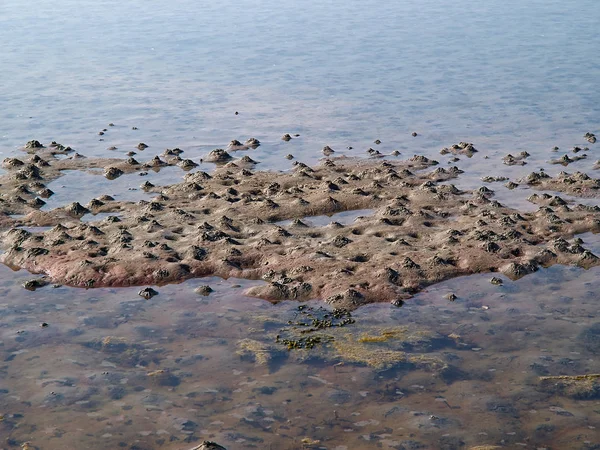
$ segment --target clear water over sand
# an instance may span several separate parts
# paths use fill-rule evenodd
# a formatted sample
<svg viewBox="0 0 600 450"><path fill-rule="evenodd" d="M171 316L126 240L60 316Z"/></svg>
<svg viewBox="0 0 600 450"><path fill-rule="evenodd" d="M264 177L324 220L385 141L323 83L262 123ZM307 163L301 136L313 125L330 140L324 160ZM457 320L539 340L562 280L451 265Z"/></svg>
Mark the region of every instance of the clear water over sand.
<svg viewBox="0 0 600 450"><path fill-rule="evenodd" d="M598 271L556 266L500 287L490 284L491 273L452 280L430 288L399 308L377 304L357 310L352 326L327 329L320 333L333 341L310 350L289 351L275 337L293 334L288 323L302 317L296 302L271 303L242 296L244 288L258 282L208 279L155 288L161 293L147 302L137 295L139 288L82 290L48 286L30 293L20 285L32 275L0 267L0 416L0 448L17 448L26 441L42 449L188 449L201 439L213 439L230 449L260 448L393 449L456 449L485 444L513 448L595 448L600 445L599 392L569 393L542 383L539 377L599 373ZM255 136L264 144L251 154L259 169L288 170L287 153L308 164L318 162L324 144L336 149L336 155L365 156L370 146L384 153L425 154L448 164L450 157L438 155L440 148L462 141L473 142L481 153L454 163L466 172L456 183L462 188L478 188L484 175L519 177L542 166L552 175L565 168L545 163L570 152L570 147L588 145L581 136L588 131L600 134L598 6L592 0L453 2L437 0L389 2L248 2L139 1L5 0L0 6L0 60L2 64L0 157L15 156L27 140L60 141L87 156L122 156L143 141L150 147L135 157L144 161L168 148L179 147L196 162L214 147L225 147L230 140ZM72 172L54 182L49 208L72 201L87 202L99 192L134 200L150 197L138 188L145 179L161 184L180 181L184 171L171 168L143 177L127 175L110 182L98 174ZM530 209L528 189L509 190L493 182L499 202ZM527 166L502 166L502 155L530 152ZM587 158L565 169L591 171L599 146L590 145ZM208 283L217 291L206 298L194 293L194 287ZM584 236L587 245L600 252L595 236ZM301 134L287 143L280 139L284 133ZM451 303L444 296L452 291L459 297Z"/></svg>

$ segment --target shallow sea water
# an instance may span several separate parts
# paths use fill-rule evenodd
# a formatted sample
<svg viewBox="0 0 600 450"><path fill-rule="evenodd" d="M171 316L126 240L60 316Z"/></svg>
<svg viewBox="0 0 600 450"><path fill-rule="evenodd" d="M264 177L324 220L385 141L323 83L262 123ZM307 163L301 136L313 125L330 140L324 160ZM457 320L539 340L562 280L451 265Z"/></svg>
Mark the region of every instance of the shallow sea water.
<svg viewBox="0 0 600 450"><path fill-rule="evenodd" d="M20 286L33 275L0 266L0 449L19 448L25 441L40 449L188 449L209 438L230 449L456 449L495 444L503 448L600 449L600 384L571 393L539 377L600 373L599 269L553 266L514 282L504 278L503 287L490 284L491 273L450 280L427 289L398 308L386 304L366 306L351 314L356 323L301 334L313 317L322 317L321 302L309 302L302 312L296 302L271 303L244 296L245 289L261 281L205 279L158 287L159 295L144 301L134 288L84 290L49 286L30 292ZM542 167L552 175L562 170L591 172L600 146L585 143L584 132L600 133L600 69L595 56L600 45L597 6L593 0L512 0L479 2L431 0L316 2L226 0L209 4L190 1L4 0L0 6L0 60L2 64L0 157L17 156L27 140L58 141L87 156L122 157L143 141L150 146L134 157L142 162L175 146L197 162L212 149L255 136L263 145L245 153L260 162L256 169L288 170L294 160L317 164L324 144L333 147L336 156L366 156L370 146L387 155L398 149L400 160L419 153L466 170L455 183L466 190L482 186L482 175L506 176L514 180ZM107 180L98 172L69 171L48 186L55 191L45 210L76 201L84 204L101 193L132 202L153 197L138 188L146 179L159 186L179 182L186 172L174 167ZM526 200L534 191L491 183L499 202L527 211L537 208ZM480 153L453 162L438 150L461 141L473 142ZM564 167L546 163L571 151L572 146L589 147L588 158ZM356 211L339 216L306 218L315 227L333 221L352 221L370 211ZM288 350L282 340L320 336L315 348ZM526 166L504 166L502 156L530 152ZM587 247L599 254L599 237L583 235ZM216 291L205 298L193 289L207 283ZM288 142L281 141L283 133L301 134ZM106 215L87 215L80 220L97 221ZM562 198L593 205L597 200ZM458 296L453 303L444 298L450 292ZM209 163L193 170L212 170Z"/></svg>
<svg viewBox="0 0 600 450"><path fill-rule="evenodd" d="M256 282L208 279L155 288L161 293L148 301L137 296L137 288L78 290L62 287L24 291L18 284L31 276L3 268L0 339L2 388L0 392L4 418L0 426L7 448L27 440L43 448L143 448L186 449L199 439L213 438L228 448L365 448L465 448L476 445L501 445L507 448L594 448L599 443L600 395L597 389L578 397L542 385L539 376L597 373L600 348L597 293L600 288L598 268L587 271L577 268L556 266L502 286L490 285L488 274L443 282L414 297L401 308L378 304L362 308L353 314L355 324L314 332L335 341L314 348L288 351L276 336L294 335L287 321L299 322L298 303L284 302L277 305L243 296L242 289ZM208 282L216 292L206 297L194 293L194 287ZM598 237L584 235L586 242L600 249ZM449 291L459 296L453 303L444 298ZM319 308L319 302L309 302L309 308Z"/></svg>

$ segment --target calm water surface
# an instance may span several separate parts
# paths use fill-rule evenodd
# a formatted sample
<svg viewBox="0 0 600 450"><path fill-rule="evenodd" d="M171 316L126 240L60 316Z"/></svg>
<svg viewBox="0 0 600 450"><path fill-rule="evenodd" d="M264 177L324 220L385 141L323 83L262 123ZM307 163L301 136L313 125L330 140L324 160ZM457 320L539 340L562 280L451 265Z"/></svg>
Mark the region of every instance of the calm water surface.
<svg viewBox="0 0 600 450"><path fill-rule="evenodd" d="M301 312L293 301L276 305L243 296L243 290L259 281L204 279L155 288L161 293L147 302L137 295L138 288L82 290L49 286L30 292L20 286L32 275L0 267L0 448L19 448L25 441L41 449L188 449L202 439L213 439L230 449L456 449L488 444L509 448L591 449L600 447L600 384L593 381L566 387L539 377L599 373L600 331L598 309L599 271L556 266L500 287L489 284L490 274L447 281L420 294L400 308L373 304L352 314L356 323L304 335L298 322L325 315L317 301ZM566 170L591 170L599 150L581 137L587 130L600 135L600 68L596 56L600 43L598 4L591 0L418 1L248 2L36 0L5 0L0 3L0 102L0 158L17 155L26 140L59 141L87 156L120 157L143 141L150 146L135 157L143 162L167 148L179 147L196 162L211 149L254 136L264 144L250 153L260 169L287 170L292 166L287 154L312 165L322 157L321 148L330 144L338 155L364 156L371 146L386 154L398 149L401 158L422 153L467 171L456 183L461 188L480 187L482 175L501 175L516 179L543 166L551 175L565 168L546 162L588 144L588 158L570 165ZM46 210L74 201L86 203L101 192L131 202L152 197L138 188L147 179L158 185L179 182L185 173L177 167L149 173L146 178L130 174L109 182L100 173L71 171L53 182ZM492 183L498 201L527 211L529 189L507 190L502 183ZM480 153L456 162L438 154L441 148L461 141L474 142ZM322 341L312 349L288 351L282 340L318 335ZM531 153L526 167L502 166L501 157L523 151ZM318 227L332 220L355 220L353 215L306 219ZM206 298L193 292L204 283L216 290ZM599 239L587 234L583 240L600 253ZM301 134L287 143L280 139L283 133ZM459 297L452 303L443 297L452 292ZM89 214L81 220L102 220ZM195 170L212 170L206 163Z"/></svg>

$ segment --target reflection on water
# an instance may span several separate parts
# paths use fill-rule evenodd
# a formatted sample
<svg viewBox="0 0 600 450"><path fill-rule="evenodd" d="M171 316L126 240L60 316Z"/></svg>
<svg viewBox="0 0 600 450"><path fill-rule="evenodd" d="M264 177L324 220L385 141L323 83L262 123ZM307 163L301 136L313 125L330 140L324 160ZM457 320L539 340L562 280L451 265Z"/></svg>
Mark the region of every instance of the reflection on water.
<svg viewBox="0 0 600 450"><path fill-rule="evenodd" d="M497 445L508 448L593 448L600 443L600 379L542 379L546 377L594 374L599 372L600 332L596 294L600 286L597 268L586 271L579 268L556 266L513 282L505 278L501 286L491 284L489 273L448 281L430 288L398 308L388 305L369 305L352 314L355 324L320 328L310 317L315 317L322 303L310 302L300 311L296 302L271 303L243 296L243 289L260 282L206 278L155 288L160 294L147 301L137 295L137 288L83 290L48 286L30 293L19 286L32 276L1 267L0 356L4 362L0 371L0 434L15 447L26 441L45 449L90 448L188 449L201 439L216 440L230 449L247 448L295 449L300 448L352 449L451 448L480 445ZM314 348L288 351L282 337L325 336ZM207 283L215 291L208 296L198 295L193 289ZM590 247L600 246L598 238L590 234L582 236ZM458 297L452 303L445 298L450 291Z"/></svg>
<svg viewBox="0 0 600 450"><path fill-rule="evenodd" d="M42 233L47 231L51 229L53 227L47 226L34 227L22 226L18 226L15 228L18 228L22 229L31 233Z"/></svg>
<svg viewBox="0 0 600 450"><path fill-rule="evenodd" d="M332 222L336 222L342 225L347 225L352 223L357 219L364 216L371 216L374 212L374 210L368 209L358 210L346 211L334 214L330 216L325 215L319 216L312 216L302 219L302 222L309 226L322 227L327 225ZM276 222L276 225L285 226L292 224L294 220L284 220L286 221Z"/></svg>
<svg viewBox="0 0 600 450"><path fill-rule="evenodd" d="M105 219L110 216L116 216L117 218L121 218L121 215L117 213L98 213L94 214L88 213L90 214L86 214L80 218L81 221L88 222L97 222Z"/></svg>

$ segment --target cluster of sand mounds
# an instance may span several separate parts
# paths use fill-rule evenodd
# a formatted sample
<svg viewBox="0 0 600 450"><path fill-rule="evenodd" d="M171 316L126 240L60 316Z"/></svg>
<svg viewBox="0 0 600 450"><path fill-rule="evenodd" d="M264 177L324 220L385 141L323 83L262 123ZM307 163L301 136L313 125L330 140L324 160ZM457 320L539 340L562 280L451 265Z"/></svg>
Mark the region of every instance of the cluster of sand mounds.
<svg viewBox="0 0 600 450"><path fill-rule="evenodd" d="M591 177L585 173L577 171L578 172L570 173L563 171L553 177L542 170L537 172L532 172L519 182L538 190L544 190L560 192L571 195L584 198L589 198L600 197L600 180L596 178Z"/></svg>
<svg viewBox="0 0 600 450"><path fill-rule="evenodd" d="M295 161L292 172L253 171L250 157L219 167L211 174L200 171L186 173L182 182L162 187L146 183L141 187L156 195L151 201L119 202L108 196L99 196L86 205L75 203L49 211L40 211L41 193L49 180L59 177L61 170L103 168L108 178L164 165L180 165L184 170L191 167L178 156L156 157L145 163L129 159L58 158L47 148L30 149L30 160L6 159L3 166L9 170L0 180L0 224L3 228L4 263L47 275L53 282L84 287L160 284L209 275L265 280L269 283L252 289L249 294L271 300L321 298L338 308L353 309L367 303L384 301L397 304L428 285L459 275L499 271L514 279L554 263L577 264L586 267L598 264L598 258L578 243L565 240L580 232L600 231L598 210L583 206L569 207L563 202L541 199L538 212L522 213L493 201L493 191L485 187L465 193L450 183L462 170L436 167L436 162L418 155L406 161L328 159L315 168ZM345 226L333 221L326 227L310 227L304 217L371 208L374 213ZM35 233L12 227L17 223L10 214L27 214L18 223L54 227L46 232ZM101 221L86 224L78 219L89 211L115 214ZM538 176L535 187L551 181ZM276 222L292 219L285 227Z"/></svg>

